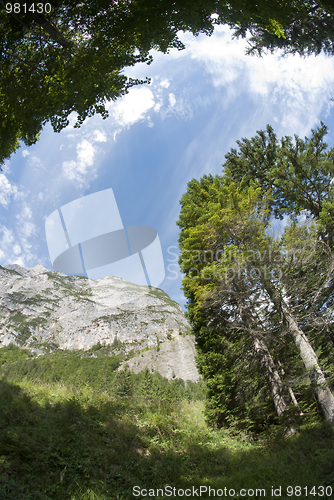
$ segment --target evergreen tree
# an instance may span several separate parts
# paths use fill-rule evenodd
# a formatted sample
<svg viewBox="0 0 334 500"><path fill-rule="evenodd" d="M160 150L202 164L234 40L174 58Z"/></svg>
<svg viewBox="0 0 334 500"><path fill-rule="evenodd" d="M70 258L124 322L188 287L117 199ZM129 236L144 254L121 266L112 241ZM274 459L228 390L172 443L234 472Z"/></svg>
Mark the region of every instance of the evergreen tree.
<svg viewBox="0 0 334 500"><path fill-rule="evenodd" d="M240 141L237 141L238 149L232 148L230 152L225 155L226 160L223 166L227 176L236 182L257 180L264 194L271 190L272 196L271 210L274 216L281 219L285 214L295 216L301 214L304 210L307 215L317 219L322 224L318 226L321 237L331 245L333 244L334 224L334 148L329 148L324 138L329 129L321 122L321 126L313 130L311 137L303 140L295 134L293 142L292 137L286 136L279 141L271 126L267 125L266 131L258 131L255 137L250 139L244 138Z"/></svg>
<svg viewBox="0 0 334 500"><path fill-rule="evenodd" d="M270 189L272 194L271 213L278 218L290 216L292 223L286 227L282 242L282 250L292 258L286 262L284 273L284 283L285 291L298 316L303 324L322 346L322 350L326 350L329 357L333 346L333 329L334 267L334 148L329 148L324 139L328 129L322 122L321 126L312 131L312 136L303 140L296 135L293 142L292 137L283 137L279 142L270 126L264 131L258 131L255 137L238 141L239 149L232 149L226 156L224 167L227 176L237 182L243 180L247 183L254 179L258 181L264 194ZM297 223L297 216L307 217L305 223Z"/></svg>
<svg viewBox="0 0 334 500"><path fill-rule="evenodd" d="M117 372L116 373L113 383L113 392L118 396L126 397L127 396L131 396L133 391L133 383L131 373L127 364L123 369Z"/></svg>
<svg viewBox="0 0 334 500"><path fill-rule="evenodd" d="M247 273L247 261L250 256L244 248L250 249L264 233L260 220L255 219L255 211L262 218L267 219L266 210L258 210L260 191L259 187L239 188L221 178L209 176L197 181L191 181L187 192L181 200L182 208L179 223L182 229L180 237L181 259L181 268L186 274L184 281L185 292L190 300L188 305L190 318L195 328L200 355L199 360L202 373L208 379L210 418L216 413L217 421L246 418L253 403L252 413L258 417L260 413L255 401L258 392L266 394L268 413L268 398L270 393L278 416L282 416L288 407L288 398L286 389L265 341L266 331L259 322L254 312L260 301L259 289ZM215 393L218 387L226 387L221 396ZM256 358L262 367L264 377L260 374ZM250 374L255 375L258 379L255 384ZM217 374L219 364L223 368ZM268 387L265 391L265 379ZM249 226L253 220L253 228ZM211 362L215 366L214 373ZM257 403L263 406L263 401Z"/></svg>
<svg viewBox="0 0 334 500"><path fill-rule="evenodd" d="M288 297L283 283L290 279L291 266L290 255L282 249L282 241L275 241L268 233L272 209L280 203L281 199L262 188L270 177L265 177L263 155L252 156L258 160L262 186L244 177L238 186L231 179L231 169L224 178L205 177L199 182L193 180L188 186L188 191L181 200L180 228L181 268L186 275L183 281L186 295L189 300L189 316L197 334L202 366L210 365L210 358L214 364L218 360L208 352L217 348L216 341L209 327L220 322L220 335L233 342L248 339L248 346L243 348L246 356L250 350L249 340L252 340L252 351L259 356L278 415L283 414L287 407L287 393L272 355L267 346L270 342L273 314L282 332L289 333L311 380L320 405L327 420L334 422L334 399L307 332L304 315L295 315L287 301ZM216 373L212 367L205 372L208 378L214 378ZM293 359L294 371L300 372L300 361ZM286 360L277 358L278 348L272 352L279 365ZM207 335L204 344L206 348L204 354L200 338ZM246 168L241 153L238 157L241 167ZM300 301L297 288L290 294ZM301 298L305 280L300 279ZM286 206L292 213L293 199L289 208L288 199ZM281 337L280 342L287 345L287 340ZM323 272L318 284L325 277ZM313 324L317 315L313 312ZM305 197L312 199L312 194ZM310 248L303 254L310 253Z"/></svg>
<svg viewBox="0 0 334 500"><path fill-rule="evenodd" d="M153 378L152 374L148 368L147 366L142 373L141 378L140 391L144 398L149 400L153 398L154 391L153 382Z"/></svg>

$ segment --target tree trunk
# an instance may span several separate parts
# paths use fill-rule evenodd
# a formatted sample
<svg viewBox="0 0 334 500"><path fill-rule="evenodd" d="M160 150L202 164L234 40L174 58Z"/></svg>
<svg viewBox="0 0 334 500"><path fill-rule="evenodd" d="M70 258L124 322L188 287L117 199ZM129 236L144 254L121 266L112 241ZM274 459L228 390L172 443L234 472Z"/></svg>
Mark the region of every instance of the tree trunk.
<svg viewBox="0 0 334 500"><path fill-rule="evenodd" d="M266 378L276 410L277 416L281 417L288 408L288 403L287 398L285 394L285 388L281 378L276 368L273 360L269 350L263 340L255 337L254 340L254 344L255 350L258 356Z"/></svg>
<svg viewBox="0 0 334 500"><path fill-rule="evenodd" d="M29 17L32 19L44 29L56 43L58 43L66 49L71 51L72 53L74 45L73 42L68 40L41 14L37 13L29 12ZM26 24L17 14L12 11L10 14L15 20L27 29L29 29L29 25ZM0 0L0 4L6 6L6 0Z"/></svg>
<svg viewBox="0 0 334 500"><path fill-rule="evenodd" d="M334 397L328 385L324 374L319 364L318 358L304 332L301 330L286 304L279 291L275 289L271 282L264 280L263 283L270 297L280 314L282 319L287 326L290 333L310 378L311 382L314 387L318 400L325 418L329 422L334 423Z"/></svg>
<svg viewBox="0 0 334 500"><path fill-rule="evenodd" d="M300 413L300 415L303 415L303 413L302 413L297 400L294 393L292 388L289 382L285 378L285 382L288 388L291 399L293 403L297 409ZM278 365L279 365L282 376L285 377L285 372L280 362L281 361L278 361Z"/></svg>
<svg viewBox="0 0 334 500"><path fill-rule="evenodd" d="M263 340L253 332L260 328L256 325L252 314L247 305L241 303L239 296L237 298L240 315L243 321L249 328L254 343L254 347L259 359L264 372L265 377L269 386L271 394L275 407L276 412L279 417L288 409L289 405L288 399L283 382L276 367L268 348ZM252 328L253 324L255 328Z"/></svg>
<svg viewBox="0 0 334 500"><path fill-rule="evenodd" d="M54 41L62 46L71 52L73 51L74 46L73 42L66 39L51 23L47 21L43 15L37 13L33 13L31 17L38 24L47 32Z"/></svg>

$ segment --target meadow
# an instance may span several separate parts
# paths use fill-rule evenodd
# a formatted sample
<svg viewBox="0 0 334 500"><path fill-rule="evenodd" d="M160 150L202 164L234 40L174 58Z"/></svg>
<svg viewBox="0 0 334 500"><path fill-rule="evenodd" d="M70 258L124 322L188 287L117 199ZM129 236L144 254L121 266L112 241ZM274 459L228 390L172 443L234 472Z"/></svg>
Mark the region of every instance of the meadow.
<svg viewBox="0 0 334 500"><path fill-rule="evenodd" d="M272 425L259 434L208 427L204 415L205 383L185 383L181 380L169 380L146 370L135 376L127 370L117 371L122 358L100 347L88 351L58 352L34 358L25 350L10 346L0 349L0 500L123 500L139 498L234 498L238 496L244 498L333 498L334 467L333 429L315 411L301 417L296 435L284 439L284 425Z"/></svg>

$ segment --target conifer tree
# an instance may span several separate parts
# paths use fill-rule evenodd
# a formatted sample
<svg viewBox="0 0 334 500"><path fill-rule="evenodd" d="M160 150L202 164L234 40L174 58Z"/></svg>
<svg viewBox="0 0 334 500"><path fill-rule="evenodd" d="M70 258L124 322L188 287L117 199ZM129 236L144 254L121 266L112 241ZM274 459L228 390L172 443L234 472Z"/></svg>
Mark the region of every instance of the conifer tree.
<svg viewBox="0 0 334 500"><path fill-rule="evenodd" d="M187 192L181 200L182 208L179 223L182 229L180 237L181 257L181 266L186 275L184 282L185 293L190 298L189 309L190 317L197 333L203 374L209 378L213 375L208 364L209 358L214 363L224 363L219 351L221 348L212 337L225 337L225 345L231 352L234 366L228 368L231 370L242 371L244 379L245 368L250 371L256 357L260 361L278 417L282 416L288 408L288 394L274 361L266 344L266 331L260 323L255 310L260 300L259 291L247 275L247 258L244 249L252 247L252 241L260 238L261 220L250 228L249 222L254 216L260 191L258 187L246 188L244 193L232 183L227 183L217 176L215 178L205 177L199 182L191 181ZM231 389L230 395L231 405L223 411L221 402L216 409L222 418L222 414L233 414L233 407L240 406L241 399L249 411L250 401L254 396L249 386L246 390L237 381L237 376L233 375L218 377L223 385L229 385ZM214 383L208 384L211 389L211 398L215 399ZM218 358L209 352L216 347ZM240 209L247 222L236 213ZM267 218L264 210L259 216ZM204 317L210 327L204 326ZM234 386L227 380L233 378ZM224 391L221 398L227 397Z"/></svg>
<svg viewBox="0 0 334 500"><path fill-rule="evenodd" d="M127 364L125 367L121 370L117 372L116 371L116 375L114 379L114 385L113 389L116 395L124 397L127 396L131 396L133 391L133 384L130 370Z"/></svg>
<svg viewBox="0 0 334 500"><path fill-rule="evenodd" d="M208 326L217 315L224 315L232 331L237 328L253 339L254 350L260 352L263 357L261 363L265 370L267 380L276 405L277 415L287 402L278 371L271 362L272 358L264 340L269 337L268 331L270 324L268 319L273 309L278 313L282 328L289 333L311 380L320 405L327 420L334 422L334 399L324 373L309 339L288 305L284 293L284 271L287 276L289 255L283 253L279 241L275 242L268 232L271 212L275 202L275 197L253 182L243 178L241 184L235 186L229 171L226 177L204 178L198 183L192 180L188 187L188 191L181 200L182 207L179 222L181 229L180 240L181 256L180 261L182 269L186 275L183 282L185 291L189 299L189 316L194 326L200 321L203 330L203 316ZM196 266L190 260L191 251L198 251ZM220 335L226 335L226 327ZM210 339L205 343L210 347ZM295 360L296 370L299 363ZM206 257L211 256L211 263Z"/></svg>
<svg viewBox="0 0 334 500"><path fill-rule="evenodd" d="M334 148L329 148L324 139L329 130L322 122L320 126L313 130L310 138L301 139L296 134L293 139L287 135L279 141L271 126L267 125L266 130L257 131L256 135L250 139L244 138L237 142L238 149L232 148L225 156L226 160L223 166L225 174L235 182L257 180L264 194L271 190L272 196L271 209L273 215L277 218L281 218L285 215L299 215L304 211L306 215L311 216L319 221L319 235L331 245L333 244L334 224Z"/></svg>

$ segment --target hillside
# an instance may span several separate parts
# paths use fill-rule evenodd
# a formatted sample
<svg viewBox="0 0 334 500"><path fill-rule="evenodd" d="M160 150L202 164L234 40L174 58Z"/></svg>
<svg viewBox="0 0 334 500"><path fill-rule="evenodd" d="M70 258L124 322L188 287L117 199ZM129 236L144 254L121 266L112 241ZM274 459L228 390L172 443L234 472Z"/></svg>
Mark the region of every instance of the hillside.
<svg viewBox="0 0 334 500"><path fill-rule="evenodd" d="M84 358L79 361L77 367L84 381L46 382L41 374L31 373L22 380L22 376L14 373L21 367L23 349L1 348L0 354L1 373L6 368L7 377L0 380L1 405L0 412L0 500L126 500L136 498L178 498L186 494L188 498L226 498L231 500L239 495L248 500L255 497L273 498L272 487L280 498L307 498L300 491L314 498L332 498L334 452L332 447L333 429L324 422L304 420L297 435L287 440L281 438L284 427L278 427L260 436L207 427L203 415L203 397L195 384L189 383L188 392L180 381L169 381L146 371L138 375L123 374L123 384L109 383L104 390L97 390L94 384L88 384L89 366L83 368ZM53 366L53 376L60 376L60 367Z"/></svg>
<svg viewBox="0 0 334 500"><path fill-rule="evenodd" d="M135 287L121 280L107 278L98 289L86 279L51 273L40 266L33 269L5 266L0 269L1 283L0 414L0 500L129 500L135 498L230 498L278 497L282 499L312 497L332 498L334 454L332 444L333 430L315 411L296 417L296 434L285 440L286 422L263 427L261 432L241 431L232 425L228 430L207 426L204 407L206 386L202 380L192 382L189 376L194 366L194 339L187 333L188 325L179 307L160 290ZM112 292L118 299L117 306L108 304ZM167 378L158 373L165 369ZM80 328L76 329L74 321L78 321ZM122 321L121 311L127 319Z"/></svg>
<svg viewBox="0 0 334 500"><path fill-rule="evenodd" d="M96 280L75 276L70 277L58 272L51 272L39 265L32 269L14 265L0 266L0 347L12 344L30 349L34 353L39 355L59 349L89 349L94 345L117 345L119 353L130 353L137 357L128 362L135 373L148 366L169 378L175 377L195 381L199 378L194 359L195 353L193 337L188 335L189 325L179 305L173 301L161 289L136 285L119 278L112 277Z"/></svg>

